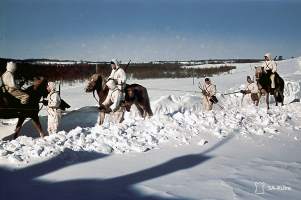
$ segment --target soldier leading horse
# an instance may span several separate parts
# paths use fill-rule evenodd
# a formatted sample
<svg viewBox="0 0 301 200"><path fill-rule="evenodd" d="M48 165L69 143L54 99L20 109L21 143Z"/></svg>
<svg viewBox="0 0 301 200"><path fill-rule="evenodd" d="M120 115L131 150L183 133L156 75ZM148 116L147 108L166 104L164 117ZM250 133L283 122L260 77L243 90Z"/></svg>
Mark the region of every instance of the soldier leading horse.
<svg viewBox="0 0 301 200"><path fill-rule="evenodd" d="M124 90L125 94L124 102L121 103L121 110L120 112L122 113L118 121L118 122L122 122L123 120L124 108L129 112L131 108L132 105L135 104L139 112L140 116L144 118L148 116L150 117L154 114L153 113L151 109L149 97L146 88L138 84L126 84L125 91ZM95 90L97 94L99 99L99 105L103 104L101 103L106 99L109 90L100 74L95 74L91 76L91 77L86 88L86 92L93 92L93 96L94 94ZM101 125L104 121L105 113L102 109L100 112L100 119L99 124Z"/></svg>

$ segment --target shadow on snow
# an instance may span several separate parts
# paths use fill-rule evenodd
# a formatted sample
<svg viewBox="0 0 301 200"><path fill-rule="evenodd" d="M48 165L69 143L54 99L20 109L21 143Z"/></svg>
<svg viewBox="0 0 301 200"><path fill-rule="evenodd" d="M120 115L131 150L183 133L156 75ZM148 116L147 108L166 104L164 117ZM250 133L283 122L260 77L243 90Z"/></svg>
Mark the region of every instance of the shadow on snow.
<svg viewBox="0 0 301 200"><path fill-rule="evenodd" d="M176 199L187 199L184 197L163 197L144 194L134 189L133 185L146 181L160 177L182 170L188 169L204 163L215 157L206 155L208 153L228 142L231 137L229 137L212 146L212 147L204 152L197 154L184 155L170 160L162 164L133 173L113 178L105 179L82 179L53 182L36 179L40 176L46 175L55 171L69 166L103 158L107 156L107 155L90 152L75 152L71 150L67 150L58 156L44 162L21 169L13 170L9 170L5 168L0 168L1 185L0 194L0 199L6 200L9 199L24 199L24 198L33 200L38 199L48 200L59 199L67 199L78 200L85 199L89 200L98 199L121 199L130 200L134 199L153 200Z"/></svg>

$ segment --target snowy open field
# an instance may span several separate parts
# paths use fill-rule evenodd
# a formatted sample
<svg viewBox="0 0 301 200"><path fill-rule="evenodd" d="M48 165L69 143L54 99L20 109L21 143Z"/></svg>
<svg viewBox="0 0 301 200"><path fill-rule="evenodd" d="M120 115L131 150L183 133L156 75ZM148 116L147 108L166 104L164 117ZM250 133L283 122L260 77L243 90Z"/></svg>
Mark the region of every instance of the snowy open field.
<svg viewBox="0 0 301 200"><path fill-rule="evenodd" d="M85 84L66 85L62 86L62 98L72 105L72 110L64 115L61 127L62 131L55 135L39 138L30 121L26 122L21 132L22 136L10 142L6 139L13 131L16 120L0 120L0 158L0 199L17 199L26 197L28 199L183 199L301 199L301 145L301 57L278 62L279 73L285 80L285 104L282 108L272 105L268 113L263 100L258 108L250 104L249 97L245 97L241 106L241 94L225 95L221 94L242 89L248 75L254 76L254 64L236 64L237 68L228 74L212 77L213 82L217 85L219 104L212 112L204 112L201 104L198 83L201 79L183 79L165 79L129 80L145 86L148 90L154 115L151 119L144 120L138 116L135 110L126 114L126 120L121 124L110 124L109 117L103 126L97 126L97 110L96 103L91 94L84 93ZM40 118L45 131L47 118L42 110Z"/></svg>

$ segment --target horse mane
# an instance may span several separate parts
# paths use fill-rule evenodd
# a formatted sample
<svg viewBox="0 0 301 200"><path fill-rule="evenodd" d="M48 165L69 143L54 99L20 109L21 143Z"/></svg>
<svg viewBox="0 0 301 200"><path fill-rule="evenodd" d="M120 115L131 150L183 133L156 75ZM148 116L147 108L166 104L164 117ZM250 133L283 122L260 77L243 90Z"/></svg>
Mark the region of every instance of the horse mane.
<svg viewBox="0 0 301 200"><path fill-rule="evenodd" d="M33 83L34 84L30 86L23 91L29 94L30 94L35 91L38 91L40 88L45 86L46 88L47 86L46 87L47 82L46 79L43 78L39 79L34 79Z"/></svg>
<svg viewBox="0 0 301 200"><path fill-rule="evenodd" d="M44 96L44 94L42 90L45 89L46 91L48 81L47 80L43 78L38 78L40 79L34 79L33 84L24 90L24 92L28 94L30 97L30 101L36 101L40 100L41 96Z"/></svg>
<svg viewBox="0 0 301 200"><path fill-rule="evenodd" d="M264 70L262 66L261 68L261 72L259 73L259 77L257 79L257 83L260 84L260 85L264 90L269 91L270 89L271 81L269 77L265 72L264 74Z"/></svg>

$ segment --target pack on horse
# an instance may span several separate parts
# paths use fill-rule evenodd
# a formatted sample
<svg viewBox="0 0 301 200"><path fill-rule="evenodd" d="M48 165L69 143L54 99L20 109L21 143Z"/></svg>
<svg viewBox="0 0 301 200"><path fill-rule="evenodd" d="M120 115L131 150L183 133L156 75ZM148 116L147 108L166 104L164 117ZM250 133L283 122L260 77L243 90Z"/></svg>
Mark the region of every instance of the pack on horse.
<svg viewBox="0 0 301 200"><path fill-rule="evenodd" d="M39 109L39 104L41 97L47 97L48 92L47 89L47 80L43 78L38 78L40 79L35 79L33 85L27 88L27 89L23 91L29 95L29 102L26 104L21 104L19 99L16 98L7 92L0 90L0 118L3 119L18 118L18 120L15 131L14 135L14 139L17 138L21 129L22 125L26 118L31 118L35 127L39 133L42 138L45 135L42 129L39 119L38 115Z"/></svg>
<svg viewBox="0 0 301 200"><path fill-rule="evenodd" d="M269 96L270 94L274 96L276 104L276 106L278 106L278 102L282 104L280 105L283 105L284 99L284 80L280 77L278 73L275 73L275 88L273 88L271 87L271 83L270 74L265 72L263 67L259 66L257 67L255 67L255 72L256 80L258 85L259 93L259 100L262 95L266 95L266 99L267 109L269 109Z"/></svg>
<svg viewBox="0 0 301 200"><path fill-rule="evenodd" d="M123 102L121 103L121 107L123 107L129 112L131 108L132 105L135 104L139 112L140 116L145 117L149 116L149 117L153 115L150 104L148 93L146 88L138 84L126 84L124 92L125 93L125 97ZM105 82L100 74L95 74L90 77L88 84L86 88L86 92L93 92L94 99L95 97L95 90L97 94L99 99L98 101L99 105L101 105L108 95L109 89L106 85ZM101 110L100 113L100 119L99 123L100 125L104 122L105 112ZM122 123L123 119L124 109L122 109L122 115L118 121Z"/></svg>

